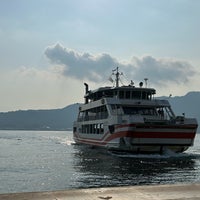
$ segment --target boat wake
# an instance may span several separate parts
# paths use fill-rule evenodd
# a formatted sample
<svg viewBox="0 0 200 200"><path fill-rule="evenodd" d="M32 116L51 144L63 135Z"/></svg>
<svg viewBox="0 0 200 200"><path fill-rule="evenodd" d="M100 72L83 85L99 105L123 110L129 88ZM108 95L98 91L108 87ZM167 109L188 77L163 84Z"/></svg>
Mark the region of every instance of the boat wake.
<svg viewBox="0 0 200 200"><path fill-rule="evenodd" d="M63 137L55 136L45 136L43 137L54 142L57 144L63 144L68 146L73 145L74 141L72 139Z"/></svg>
<svg viewBox="0 0 200 200"><path fill-rule="evenodd" d="M136 158L153 159L160 159L181 158L179 159L184 158L188 158L192 159L192 158L196 159L194 158L199 158L200 160L200 154L196 153L184 152L186 153L176 153L172 151L168 150L167 150L162 153L164 154L136 154L125 152L113 152L109 151L109 153L110 155L122 158Z"/></svg>

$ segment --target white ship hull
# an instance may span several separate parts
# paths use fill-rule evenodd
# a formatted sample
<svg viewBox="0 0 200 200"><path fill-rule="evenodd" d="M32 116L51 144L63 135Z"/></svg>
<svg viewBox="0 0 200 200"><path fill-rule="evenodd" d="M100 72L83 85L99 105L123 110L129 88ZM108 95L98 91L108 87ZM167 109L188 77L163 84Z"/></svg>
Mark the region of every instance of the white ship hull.
<svg viewBox="0 0 200 200"><path fill-rule="evenodd" d="M113 133L110 133L109 129L102 135L98 135L94 134L88 135L76 132L74 132L74 138L75 142L81 144L85 144L93 146L99 146L104 147L110 150L119 151L126 151L136 153L162 153L167 150L169 150L177 153L182 152L186 150L193 145L194 140L197 126L195 125L187 125L165 126L154 126L130 124L123 125L115 125Z"/></svg>

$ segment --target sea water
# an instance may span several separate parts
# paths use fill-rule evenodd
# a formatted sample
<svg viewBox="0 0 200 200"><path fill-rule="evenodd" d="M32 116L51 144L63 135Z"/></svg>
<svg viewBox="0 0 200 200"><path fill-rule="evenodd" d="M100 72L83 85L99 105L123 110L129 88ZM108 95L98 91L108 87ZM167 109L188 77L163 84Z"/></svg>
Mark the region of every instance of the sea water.
<svg viewBox="0 0 200 200"><path fill-rule="evenodd" d="M87 188L117 186L165 184L186 183L200 183L200 134L196 136L194 146L184 153L176 154L168 152L164 155L147 155L113 154L102 149L90 148L83 146L74 144L71 131L2 131L0 133L0 193L28 192L37 191L45 191L60 190L76 188Z"/></svg>

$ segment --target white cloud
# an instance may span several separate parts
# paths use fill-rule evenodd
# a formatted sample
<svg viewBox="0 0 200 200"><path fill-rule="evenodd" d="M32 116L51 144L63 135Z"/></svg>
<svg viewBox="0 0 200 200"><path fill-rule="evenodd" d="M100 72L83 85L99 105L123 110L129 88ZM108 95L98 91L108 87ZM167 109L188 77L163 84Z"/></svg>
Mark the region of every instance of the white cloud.
<svg viewBox="0 0 200 200"><path fill-rule="evenodd" d="M145 56L141 58L138 58L134 57L133 60L134 65L136 66L134 74L137 77L141 77L141 76L145 77L149 77L153 83L158 84L166 85L166 83L174 82L177 83L188 82L192 76L193 77L195 75L195 71L194 69L188 62L171 59L160 59L154 58L151 56Z"/></svg>
<svg viewBox="0 0 200 200"><path fill-rule="evenodd" d="M186 61L181 61L173 59L155 58L151 56L135 57L131 60L125 63L119 61L115 58L108 54L92 55L88 53L80 53L69 49L62 46L61 44L57 43L57 44L46 48L45 53L46 56L52 63L61 65L64 67L63 71L63 75L68 77L72 76L81 79L88 79L94 82L102 81L106 75L108 77L111 71L118 66L120 70L124 72L128 78L137 81L139 81L145 78L149 78L153 84L158 84L164 86L168 85L172 83L184 83L189 82L196 72L192 66Z"/></svg>
<svg viewBox="0 0 200 200"><path fill-rule="evenodd" d="M119 65L118 61L107 54L96 55L94 56L88 53L85 53L81 54L73 50L68 49L59 44L57 44L54 46L46 47L45 54L49 60L53 63L62 65L65 67L64 74L66 76L71 76L75 77L79 79L89 79L93 81L101 81L103 76L107 74L106 72L108 72L115 67Z"/></svg>
<svg viewBox="0 0 200 200"><path fill-rule="evenodd" d="M50 80L48 81L59 80L61 78L64 70L64 67L62 66L56 66L57 65L44 69L40 69L32 67L24 67L26 66L19 67L16 71L15 69L16 77L19 77L17 78L26 80L25 79L34 81L38 79L45 81Z"/></svg>

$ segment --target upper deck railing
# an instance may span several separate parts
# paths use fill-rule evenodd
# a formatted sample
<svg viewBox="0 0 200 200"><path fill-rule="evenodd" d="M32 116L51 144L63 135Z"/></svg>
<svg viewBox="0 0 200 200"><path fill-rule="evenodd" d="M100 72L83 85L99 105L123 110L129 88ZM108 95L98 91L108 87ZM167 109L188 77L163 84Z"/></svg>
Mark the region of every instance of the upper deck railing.
<svg viewBox="0 0 200 200"><path fill-rule="evenodd" d="M156 89L148 88L138 88L130 86L121 86L123 87L114 88L110 88L104 87L106 88L100 88L97 90L88 92L85 96L86 99L87 97L87 102L92 101L96 101L103 98L112 98L114 97L120 99L134 99L147 100L151 100L154 98L155 90Z"/></svg>
<svg viewBox="0 0 200 200"><path fill-rule="evenodd" d="M115 70L114 68L112 75L115 75L115 82L112 78L112 81L116 83L115 87L101 87L96 90L90 91L92 90L89 90L88 84L84 83L86 87L86 92L84 97L85 99L85 104L89 103L91 101L96 101L103 98L108 98L106 97L112 98L114 97L120 99L133 99L148 100L152 100L154 96L155 93L156 95L156 90L152 88L147 88L147 78L144 79L146 87L143 87L143 82L140 82L139 87L135 87L133 81L128 85L126 86L119 86L120 76L124 73L119 73L119 71L118 66Z"/></svg>

